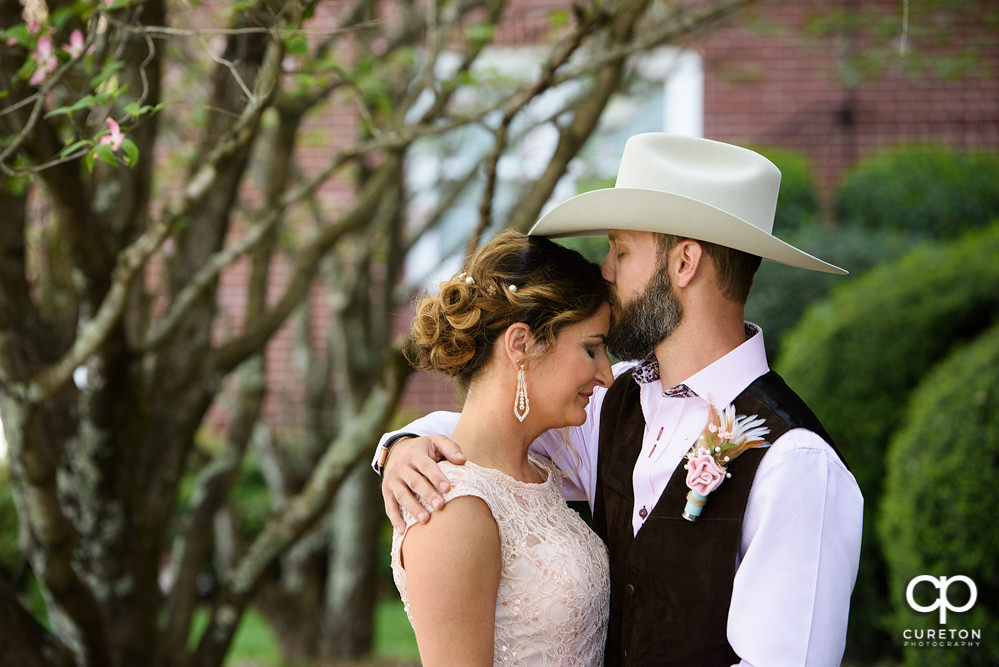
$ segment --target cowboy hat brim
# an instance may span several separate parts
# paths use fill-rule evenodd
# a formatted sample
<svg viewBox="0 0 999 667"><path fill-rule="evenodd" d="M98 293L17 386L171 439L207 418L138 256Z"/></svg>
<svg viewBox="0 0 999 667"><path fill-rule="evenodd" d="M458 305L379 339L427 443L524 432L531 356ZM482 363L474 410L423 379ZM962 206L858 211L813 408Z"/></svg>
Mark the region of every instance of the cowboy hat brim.
<svg viewBox="0 0 999 667"><path fill-rule="evenodd" d="M530 235L556 237L601 235L612 229L665 233L709 242L739 250L790 266L834 274L848 274L845 270L802 251L738 217L698 200L658 190L614 187L582 193L560 203L541 217L530 231Z"/></svg>

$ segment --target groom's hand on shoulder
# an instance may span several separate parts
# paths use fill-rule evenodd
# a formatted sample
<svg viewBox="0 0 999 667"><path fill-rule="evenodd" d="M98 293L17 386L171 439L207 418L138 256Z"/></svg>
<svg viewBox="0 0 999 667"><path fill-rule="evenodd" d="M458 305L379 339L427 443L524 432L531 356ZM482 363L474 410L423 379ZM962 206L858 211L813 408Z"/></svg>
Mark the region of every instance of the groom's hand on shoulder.
<svg viewBox="0 0 999 667"><path fill-rule="evenodd" d="M443 494L450 488L449 482L436 463L445 459L457 465L465 464L466 459L459 445L442 435L402 438L392 446L390 455L386 458L383 471L382 492L386 513L397 532L402 533L406 529L400 506L404 508L422 524L430 520L430 514L417 497L422 498L432 509L440 509L444 504Z"/></svg>

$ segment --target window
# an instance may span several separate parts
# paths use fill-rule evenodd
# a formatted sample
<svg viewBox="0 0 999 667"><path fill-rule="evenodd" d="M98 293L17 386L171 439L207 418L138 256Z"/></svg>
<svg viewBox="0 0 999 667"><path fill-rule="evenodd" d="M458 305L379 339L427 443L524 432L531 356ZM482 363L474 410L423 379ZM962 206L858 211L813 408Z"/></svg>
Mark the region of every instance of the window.
<svg viewBox="0 0 999 667"><path fill-rule="evenodd" d="M701 137L703 130L703 71L699 53L664 46L633 58L626 90L613 98L602 116L599 126L555 188L548 206L591 188L612 187L625 141L634 134L656 130ZM418 242L407 262L406 272L413 284L433 286L459 270L465 240L477 217L483 185L480 166L492 147L490 132L476 125L420 141L409 154L406 174L412 223L415 229L424 224L439 201L471 172L476 176L438 225ZM551 123L540 124L569 102L579 87L573 82L546 92L527 107L509 130L511 139L520 138L498 164L498 181L493 203L497 230L522 191L542 172L557 144L558 132ZM502 80L529 80L535 77L546 50L539 47L493 47L483 52L475 72ZM479 108L483 101L456 96L458 101ZM440 71L454 66L445 57L437 66ZM475 94L485 94L478 87Z"/></svg>

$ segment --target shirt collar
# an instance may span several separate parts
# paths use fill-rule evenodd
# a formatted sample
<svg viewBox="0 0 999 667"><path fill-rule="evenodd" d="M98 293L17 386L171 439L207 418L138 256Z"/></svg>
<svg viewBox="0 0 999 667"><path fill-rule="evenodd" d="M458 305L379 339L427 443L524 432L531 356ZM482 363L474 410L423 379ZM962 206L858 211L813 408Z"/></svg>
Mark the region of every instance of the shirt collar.
<svg viewBox="0 0 999 667"><path fill-rule="evenodd" d="M746 341L716 361L684 380L682 384L686 385L699 396L718 406L727 405L754 380L769 371L761 327L745 321ZM634 380L642 385L661 381L659 364L653 353L636 366L633 375Z"/></svg>
<svg viewBox="0 0 999 667"><path fill-rule="evenodd" d="M639 385L648 384L655 382L659 382L661 378L659 365L654 353L652 353L643 360L635 367L632 377Z"/></svg>

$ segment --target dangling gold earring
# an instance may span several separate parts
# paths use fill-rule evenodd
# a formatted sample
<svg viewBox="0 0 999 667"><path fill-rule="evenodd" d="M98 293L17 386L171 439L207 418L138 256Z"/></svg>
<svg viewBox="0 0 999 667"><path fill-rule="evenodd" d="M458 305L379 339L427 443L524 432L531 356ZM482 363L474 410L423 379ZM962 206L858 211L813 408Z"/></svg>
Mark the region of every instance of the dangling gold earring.
<svg viewBox="0 0 999 667"><path fill-rule="evenodd" d="M523 422L530 410L530 408L525 375L524 366L522 363L517 375L517 385L514 403L514 414L520 422Z"/></svg>

